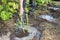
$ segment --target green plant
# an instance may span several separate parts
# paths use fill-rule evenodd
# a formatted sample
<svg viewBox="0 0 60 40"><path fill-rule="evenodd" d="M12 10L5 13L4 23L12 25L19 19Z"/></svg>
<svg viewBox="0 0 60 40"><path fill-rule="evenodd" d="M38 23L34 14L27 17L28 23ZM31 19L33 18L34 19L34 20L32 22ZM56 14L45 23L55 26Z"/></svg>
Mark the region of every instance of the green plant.
<svg viewBox="0 0 60 40"><path fill-rule="evenodd" d="M0 17L4 20L6 20L12 17L12 13L10 12L2 11L0 15ZM8 13L8 14L7 15L7 13Z"/></svg>
<svg viewBox="0 0 60 40"><path fill-rule="evenodd" d="M11 19L9 18L13 18L12 17L15 12L17 12L17 11L19 7L18 5L19 5L17 0L1 0L0 3L0 18L5 21L6 20Z"/></svg>
<svg viewBox="0 0 60 40"><path fill-rule="evenodd" d="M51 3L52 0L36 0L36 4L38 5L42 4L46 4Z"/></svg>

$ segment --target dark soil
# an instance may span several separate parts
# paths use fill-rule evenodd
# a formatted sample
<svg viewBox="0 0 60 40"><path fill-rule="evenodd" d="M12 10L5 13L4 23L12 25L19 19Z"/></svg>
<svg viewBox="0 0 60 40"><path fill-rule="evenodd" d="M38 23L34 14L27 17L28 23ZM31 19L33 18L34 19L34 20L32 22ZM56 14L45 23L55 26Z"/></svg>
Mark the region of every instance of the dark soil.
<svg viewBox="0 0 60 40"><path fill-rule="evenodd" d="M60 32L59 28L60 30L60 25L56 25L56 24L42 19L36 18L38 19L34 19L34 17L30 17L29 23L33 25L32 26L36 27L38 30L40 30L41 34L42 32L41 39L42 40L60 40ZM60 21L58 22L59 24L60 22ZM37 27L38 27L39 28L37 28Z"/></svg>
<svg viewBox="0 0 60 40"><path fill-rule="evenodd" d="M45 15L49 14L47 15L52 15L54 17L58 19L59 20L57 20L53 22L54 21L50 22L49 21L36 17L36 20L34 16L29 17L29 23L33 25L31 26L33 26L39 29L42 34L41 36L41 40L60 40L60 29L59 31L60 27L60 13L55 11L56 12L47 11L50 13L46 13L45 14ZM40 13L40 14L44 14L44 13ZM39 16L38 14L37 16ZM59 14L58 15L58 13L59 13Z"/></svg>
<svg viewBox="0 0 60 40"><path fill-rule="evenodd" d="M19 38L25 37L29 35L28 31L26 30L17 30L12 34Z"/></svg>

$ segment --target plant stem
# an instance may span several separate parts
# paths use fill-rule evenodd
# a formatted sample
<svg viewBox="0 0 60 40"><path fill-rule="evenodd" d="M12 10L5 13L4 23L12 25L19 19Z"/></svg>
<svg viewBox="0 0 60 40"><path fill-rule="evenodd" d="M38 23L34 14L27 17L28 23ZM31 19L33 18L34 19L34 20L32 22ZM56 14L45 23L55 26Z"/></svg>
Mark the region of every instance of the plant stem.
<svg viewBox="0 0 60 40"><path fill-rule="evenodd" d="M28 14L26 14L26 23L28 27Z"/></svg>

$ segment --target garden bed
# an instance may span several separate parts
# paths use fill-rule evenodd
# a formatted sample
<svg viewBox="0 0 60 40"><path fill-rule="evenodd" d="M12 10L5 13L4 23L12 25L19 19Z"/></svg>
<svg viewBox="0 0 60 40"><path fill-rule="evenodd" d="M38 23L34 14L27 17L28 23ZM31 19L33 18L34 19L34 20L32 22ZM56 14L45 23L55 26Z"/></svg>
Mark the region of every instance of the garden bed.
<svg viewBox="0 0 60 40"><path fill-rule="evenodd" d="M49 13L47 13L45 14L45 13L41 13L43 15L44 14L44 15L50 15L59 20L55 20L55 21L54 20L52 22L42 18L37 17L40 16L40 14L39 15L37 15L36 20L34 16L29 16L29 24L31 24L32 27L36 28L37 30L39 30L40 33L41 33L40 40L60 40L60 12L57 12L55 11L54 12L51 10L48 11ZM0 36L0 40L10 40L10 34L12 33L10 31L6 35L3 35L1 32L2 36ZM13 19L9 20L9 22L7 21L7 22L5 22L8 26L11 26L12 29L14 25L14 22L12 21ZM28 35L24 35L25 33L22 33L20 34L21 36L17 35L17 37L20 37L21 38L22 36L28 36ZM0 23L0 25L2 25L2 23ZM14 29L11 30L13 32ZM26 34L30 34L28 32ZM59 25L56 25L56 24L59 24ZM2 32L5 32L1 30ZM40 10L38 10L40 12ZM38 12L36 12L37 14ZM51 11L52 11L52 12ZM58 13L59 13L59 14ZM54 22L53 22L54 21ZM54 22L55 22L55 23ZM4 27L5 27L5 26ZM34 30L35 31L35 30ZM18 31L19 32L19 31ZM12 38L13 38L13 37Z"/></svg>

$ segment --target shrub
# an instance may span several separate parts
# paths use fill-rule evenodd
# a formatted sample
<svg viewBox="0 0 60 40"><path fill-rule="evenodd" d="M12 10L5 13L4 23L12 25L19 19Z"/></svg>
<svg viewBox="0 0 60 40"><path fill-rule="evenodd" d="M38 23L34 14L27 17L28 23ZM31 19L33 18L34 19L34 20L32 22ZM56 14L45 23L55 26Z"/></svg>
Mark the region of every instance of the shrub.
<svg viewBox="0 0 60 40"><path fill-rule="evenodd" d="M47 4L51 2L53 0L36 0L36 4L38 5L43 4Z"/></svg>
<svg viewBox="0 0 60 40"><path fill-rule="evenodd" d="M10 19L13 15L16 11L17 13L17 11L19 7L18 5L19 5L17 0L16 1L14 0L1 0L0 3L0 19L5 20L3 21Z"/></svg>

